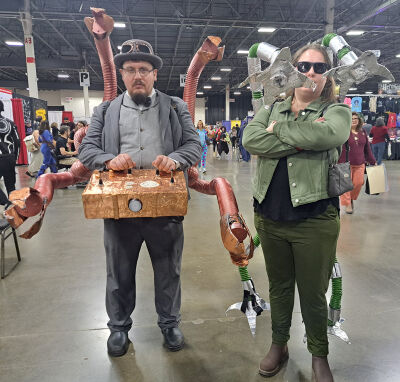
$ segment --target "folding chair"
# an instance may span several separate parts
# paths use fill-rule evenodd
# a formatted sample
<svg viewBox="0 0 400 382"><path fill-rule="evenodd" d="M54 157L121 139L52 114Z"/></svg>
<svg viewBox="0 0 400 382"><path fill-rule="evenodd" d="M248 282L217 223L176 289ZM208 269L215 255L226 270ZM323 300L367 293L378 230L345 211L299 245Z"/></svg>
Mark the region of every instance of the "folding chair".
<svg viewBox="0 0 400 382"><path fill-rule="evenodd" d="M1 280L10 274L13 269L17 266L21 259L16 233L15 229L11 227L6 219L0 219L0 225L1 245L0 266ZM5 240L12 234L14 238L14 242L17 256L17 261L7 273L5 273Z"/></svg>

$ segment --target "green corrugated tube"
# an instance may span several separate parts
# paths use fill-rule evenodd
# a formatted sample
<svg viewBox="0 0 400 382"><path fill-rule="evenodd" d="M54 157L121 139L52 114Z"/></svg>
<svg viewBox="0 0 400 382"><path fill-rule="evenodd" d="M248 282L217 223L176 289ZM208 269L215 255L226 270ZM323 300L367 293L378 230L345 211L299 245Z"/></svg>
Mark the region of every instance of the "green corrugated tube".
<svg viewBox="0 0 400 382"><path fill-rule="evenodd" d="M256 43L254 44L253 44L249 50L248 57L251 58L257 58L257 52L259 44L260 43Z"/></svg>
<svg viewBox="0 0 400 382"><path fill-rule="evenodd" d="M252 92L252 98L254 99L258 99L262 98L262 92L260 91L254 91L256 92Z"/></svg>
<svg viewBox="0 0 400 382"><path fill-rule="evenodd" d="M322 41L322 45L326 47L329 47L330 42L333 38L337 36L338 35L334 33L330 33L325 35ZM341 60L345 55L351 51L349 47L347 46L345 46L338 51L337 54L338 59Z"/></svg>
<svg viewBox="0 0 400 382"><path fill-rule="evenodd" d="M247 266L243 267L238 267L241 278L241 281L246 281L251 280L251 278L248 272L247 267Z"/></svg>
<svg viewBox="0 0 400 382"><path fill-rule="evenodd" d="M322 41L322 45L326 47L329 47L330 42L332 39L333 38L337 36L337 34L333 33L329 33L324 36Z"/></svg>
<svg viewBox="0 0 400 382"><path fill-rule="evenodd" d="M255 247L258 247L260 245L260 241L258 233L256 233L256 234L253 238L253 243Z"/></svg>

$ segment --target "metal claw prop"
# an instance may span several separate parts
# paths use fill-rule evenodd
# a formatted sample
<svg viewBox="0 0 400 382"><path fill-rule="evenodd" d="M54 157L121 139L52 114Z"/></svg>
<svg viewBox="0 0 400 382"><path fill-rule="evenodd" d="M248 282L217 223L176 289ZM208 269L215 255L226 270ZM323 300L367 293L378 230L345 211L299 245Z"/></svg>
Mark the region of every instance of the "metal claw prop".
<svg viewBox="0 0 400 382"><path fill-rule="evenodd" d="M367 79L376 76L380 76L392 81L395 80L392 74L385 66L378 64L376 55L371 51L366 51L359 57L353 52L343 37L333 33L325 35L322 41L322 45L326 47L330 47L339 60L342 65L331 69L324 74L324 76L332 76L341 84L339 94L340 100L343 101L349 89L354 83L359 84L363 82Z"/></svg>
<svg viewBox="0 0 400 382"><path fill-rule="evenodd" d="M247 267L238 267L239 271L241 277L243 289L243 301L232 304L226 311L226 315L230 310L239 310L246 315L250 329L252 335L255 336L256 330L256 317L260 315L264 310L270 310L270 304L265 302L259 295L256 291L254 283L248 272ZM250 244L247 249L249 251L251 246L256 247L260 244L257 234Z"/></svg>
<svg viewBox="0 0 400 382"><path fill-rule="evenodd" d="M306 87L315 89L315 83L302 73L298 72L290 62L291 58L290 49L287 47L280 49L268 43L263 42L254 44L250 49L247 60L249 76L238 86L242 87L249 84L252 92L252 99L253 109L255 113L264 105L271 105L280 94L290 89L298 87ZM270 63L269 67L261 72L261 59ZM264 90L264 97L262 101L263 88Z"/></svg>

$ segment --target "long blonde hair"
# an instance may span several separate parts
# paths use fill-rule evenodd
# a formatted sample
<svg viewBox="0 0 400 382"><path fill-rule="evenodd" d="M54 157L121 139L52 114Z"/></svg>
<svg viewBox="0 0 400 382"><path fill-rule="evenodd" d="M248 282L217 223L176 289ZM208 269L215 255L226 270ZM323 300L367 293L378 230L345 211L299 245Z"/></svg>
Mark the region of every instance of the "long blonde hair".
<svg viewBox="0 0 400 382"><path fill-rule="evenodd" d="M201 121L203 120L199 120L197 124L197 129L203 130L205 127L203 122ZM199 127L199 124L201 124L201 127Z"/></svg>
<svg viewBox="0 0 400 382"><path fill-rule="evenodd" d="M292 64L296 67L300 57L303 53L309 50L314 50L320 52L324 57L325 63L329 65L329 69L333 66L326 50L323 46L316 44L309 44L297 50L292 59ZM335 91L335 80L331 77L327 77L326 83L321 93L321 97L324 101L329 102L337 102ZM294 89L286 93L288 97L294 95Z"/></svg>

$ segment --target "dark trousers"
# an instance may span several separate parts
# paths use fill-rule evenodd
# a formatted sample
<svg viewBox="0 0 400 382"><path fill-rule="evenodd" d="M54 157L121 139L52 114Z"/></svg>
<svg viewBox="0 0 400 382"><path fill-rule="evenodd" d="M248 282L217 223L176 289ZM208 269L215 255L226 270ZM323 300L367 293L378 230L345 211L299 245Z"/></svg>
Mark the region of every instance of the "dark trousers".
<svg viewBox="0 0 400 382"><path fill-rule="evenodd" d="M224 152L227 154L229 153L229 150L228 143L224 141L218 141L217 144L217 150L219 155L221 155L223 151Z"/></svg>
<svg viewBox="0 0 400 382"><path fill-rule="evenodd" d="M104 219L104 241L106 253L107 270L106 307L109 318L108 325L111 331L129 331L132 325L131 315L135 307L136 299L136 284L135 275L137 262L141 246L145 241L151 260L154 273L155 305L158 316L158 324L161 329L173 327L177 327L180 321L181 292L180 275L183 244L183 231L182 218L176 217L163 217L159 218Z"/></svg>
<svg viewBox="0 0 400 382"><path fill-rule="evenodd" d="M294 222L275 222L258 214L255 215L255 225L259 235L265 259L267 272L269 280L269 295L271 307L272 333L272 342L279 345L285 345L289 339L289 333L294 303L295 283L297 284L302 315L306 330L308 350L315 356L326 356L328 352L327 323L327 303L325 295L327 291L335 257L337 241L340 227L338 212L334 206L330 205L324 213L318 216Z"/></svg>
<svg viewBox="0 0 400 382"><path fill-rule="evenodd" d="M0 158L0 178L3 177L4 179L5 186L8 194L10 194L15 189L16 175L15 171L16 163L16 159L14 155L13 154L10 154L6 155L1 155Z"/></svg>

